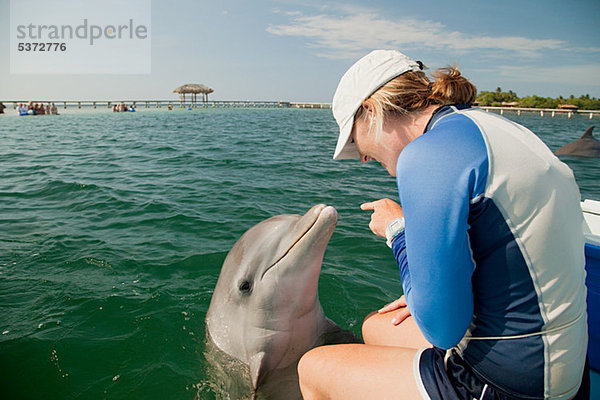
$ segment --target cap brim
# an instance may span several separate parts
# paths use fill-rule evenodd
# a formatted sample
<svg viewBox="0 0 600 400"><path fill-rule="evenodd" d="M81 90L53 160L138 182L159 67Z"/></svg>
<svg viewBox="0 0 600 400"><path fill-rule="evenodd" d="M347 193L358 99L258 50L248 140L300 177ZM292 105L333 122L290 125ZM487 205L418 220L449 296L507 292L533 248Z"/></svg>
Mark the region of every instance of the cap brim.
<svg viewBox="0 0 600 400"><path fill-rule="evenodd" d="M359 153L353 140L351 136L353 126L354 118L350 118L341 128L333 158L334 160L345 159L355 159L360 157Z"/></svg>

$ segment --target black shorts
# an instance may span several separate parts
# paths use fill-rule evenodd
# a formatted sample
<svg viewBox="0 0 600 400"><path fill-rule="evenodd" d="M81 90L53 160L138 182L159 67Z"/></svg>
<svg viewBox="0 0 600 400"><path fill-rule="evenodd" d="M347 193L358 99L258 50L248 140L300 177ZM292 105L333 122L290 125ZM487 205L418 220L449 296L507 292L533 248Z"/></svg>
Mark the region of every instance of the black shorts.
<svg viewBox="0 0 600 400"><path fill-rule="evenodd" d="M522 399L537 400L535 397L521 398L510 395L479 378L455 350L451 351L446 360L446 350L434 347L421 350L415 358L414 373L423 399L440 400L517 400ZM586 359L582 383L578 392L572 400L588 400L590 395L590 386L589 367Z"/></svg>

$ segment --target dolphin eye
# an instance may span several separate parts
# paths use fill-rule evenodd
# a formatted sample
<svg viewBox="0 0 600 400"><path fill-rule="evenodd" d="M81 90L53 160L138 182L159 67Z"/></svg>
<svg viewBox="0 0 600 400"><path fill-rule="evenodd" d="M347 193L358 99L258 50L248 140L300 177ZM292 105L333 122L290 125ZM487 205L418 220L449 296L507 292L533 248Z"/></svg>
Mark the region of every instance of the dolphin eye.
<svg viewBox="0 0 600 400"><path fill-rule="evenodd" d="M240 291L246 293L250 291L251 285L249 281L244 281L240 284L239 289Z"/></svg>

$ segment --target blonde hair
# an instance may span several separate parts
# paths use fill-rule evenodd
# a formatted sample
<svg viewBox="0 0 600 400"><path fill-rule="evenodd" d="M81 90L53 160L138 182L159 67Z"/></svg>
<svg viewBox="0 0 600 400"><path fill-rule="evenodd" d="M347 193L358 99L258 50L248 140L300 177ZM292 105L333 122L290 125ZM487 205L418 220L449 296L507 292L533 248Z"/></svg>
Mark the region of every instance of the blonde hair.
<svg viewBox="0 0 600 400"><path fill-rule="evenodd" d="M363 102L363 106L359 108L355 116L355 121L362 118L366 121L368 115L365 111L364 105L368 105L374 112L374 118L369 121L369 130L375 122L377 138L381 133L385 116L390 113L406 116L412 113L417 113L432 105L466 104L471 105L475 100L477 93L476 87L462 75L456 65L438 69L431 74L435 81L431 82L423 72L407 72L386 83Z"/></svg>

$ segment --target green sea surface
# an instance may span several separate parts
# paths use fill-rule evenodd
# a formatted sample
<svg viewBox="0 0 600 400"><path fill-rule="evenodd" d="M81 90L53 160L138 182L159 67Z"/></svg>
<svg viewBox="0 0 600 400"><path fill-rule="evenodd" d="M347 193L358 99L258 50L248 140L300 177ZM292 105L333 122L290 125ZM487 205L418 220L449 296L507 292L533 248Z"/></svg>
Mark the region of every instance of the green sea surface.
<svg viewBox="0 0 600 400"><path fill-rule="evenodd" d="M327 315L343 327L359 334L363 316L402 294L396 264L383 239L374 237L368 229L370 214L359 210L360 203L384 197L397 198L395 182L378 164L331 160L337 137L337 126L329 110L277 109L197 109L191 110L139 110L135 113L78 110L57 116L0 116L0 399L212 399L216 396L203 355L205 331L204 318L223 260L235 241L254 224L276 214L305 212L319 202L336 207L340 218L324 258L319 289L321 302ZM579 137L595 121L579 116L574 118L508 114L510 118L532 129L553 150ZM564 158L574 172L584 198L600 199L600 159Z"/></svg>

